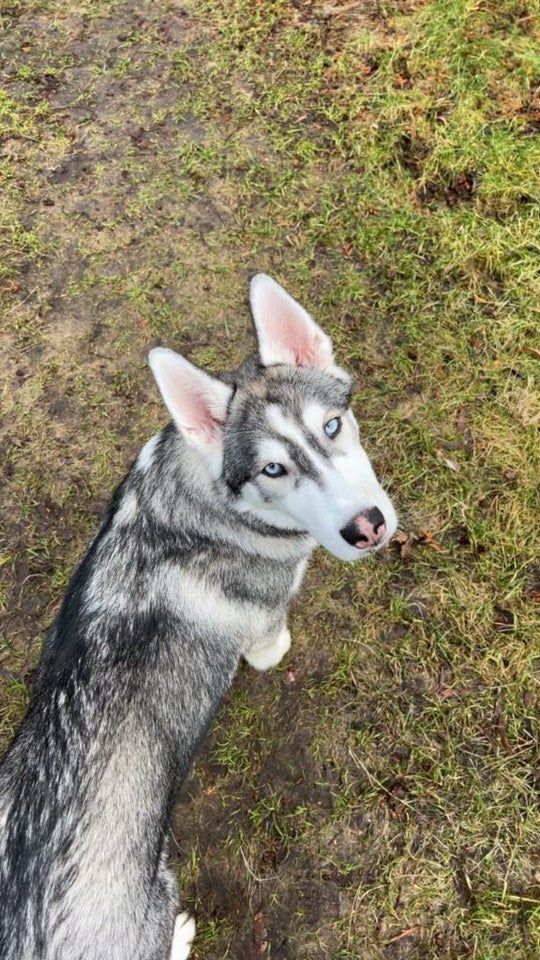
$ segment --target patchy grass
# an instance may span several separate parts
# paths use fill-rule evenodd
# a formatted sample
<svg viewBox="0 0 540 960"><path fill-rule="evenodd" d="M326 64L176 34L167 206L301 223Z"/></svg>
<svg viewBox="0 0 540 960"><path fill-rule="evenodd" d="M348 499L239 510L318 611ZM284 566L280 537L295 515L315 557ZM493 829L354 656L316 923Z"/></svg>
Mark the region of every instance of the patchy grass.
<svg viewBox="0 0 540 960"><path fill-rule="evenodd" d="M262 268L284 282L331 331L339 359L357 374L356 409L367 446L398 504L403 534L380 562L352 567L317 554L291 619L295 643L284 668L260 678L243 668L180 799L174 833L182 888L200 923L195 956L389 960L534 958L540 949L540 885L538 832L539 567L537 551L540 404L538 399L540 68L537 4L462 0L347 4L203 0L93 3L13 5L1 16L7 67L0 99L0 230L4 421L0 439L6 536L0 556L1 644L1 738L7 742L24 707L43 627L54 613L67 577L123 467L162 417L144 362L148 346L164 341L212 370L235 363L253 346L244 294L248 275Z"/></svg>

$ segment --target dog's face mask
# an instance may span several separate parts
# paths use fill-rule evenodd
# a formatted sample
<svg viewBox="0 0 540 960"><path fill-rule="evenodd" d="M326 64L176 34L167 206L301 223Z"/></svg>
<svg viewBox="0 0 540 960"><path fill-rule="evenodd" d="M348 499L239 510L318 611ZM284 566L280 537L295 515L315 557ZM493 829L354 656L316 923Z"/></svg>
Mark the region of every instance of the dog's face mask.
<svg viewBox="0 0 540 960"><path fill-rule="evenodd" d="M268 276L258 274L251 283L251 305L258 341L258 362L250 360L223 381L208 376L172 351L159 348L150 352L150 364L167 407L187 443L197 451L214 481L226 484L234 510L252 515L270 527L307 532L336 556L348 560L359 559L384 544L395 532L397 521L391 502L378 482L360 441L357 423L349 407L351 378L334 363L331 342L304 309Z"/></svg>

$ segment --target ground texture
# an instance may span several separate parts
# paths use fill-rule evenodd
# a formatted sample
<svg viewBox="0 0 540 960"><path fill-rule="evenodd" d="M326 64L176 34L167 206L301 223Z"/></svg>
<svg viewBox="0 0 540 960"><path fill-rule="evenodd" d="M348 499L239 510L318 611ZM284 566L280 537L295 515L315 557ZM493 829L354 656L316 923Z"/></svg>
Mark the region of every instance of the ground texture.
<svg viewBox="0 0 540 960"><path fill-rule="evenodd" d="M0 739L6 744L23 712L44 628L56 611L66 579L131 458L164 418L145 360L148 348L162 342L214 371L235 363L254 347L245 295L248 277L261 269L272 274L311 310L333 336L339 360L357 376L356 409L365 443L400 510L401 532L383 557L360 566L344 565L318 551L292 613L293 649L279 669L261 677L244 667L217 718L178 804L171 846L185 905L199 920L194 956L206 960L451 960L531 960L540 954L539 683L539 479L540 9L533 0L334 0L156 0L6 1L0 9L0 250L1 352Z"/></svg>

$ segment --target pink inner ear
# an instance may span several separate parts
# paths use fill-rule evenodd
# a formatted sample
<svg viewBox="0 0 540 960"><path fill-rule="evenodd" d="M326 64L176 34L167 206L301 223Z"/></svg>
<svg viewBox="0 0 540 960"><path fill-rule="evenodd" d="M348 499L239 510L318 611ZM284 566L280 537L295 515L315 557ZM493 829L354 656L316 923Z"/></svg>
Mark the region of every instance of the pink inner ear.
<svg viewBox="0 0 540 960"><path fill-rule="evenodd" d="M156 348L150 352L150 364L164 400L173 418L184 435L196 445L200 443L211 443L220 438L222 425L225 421L228 401L231 394L231 388L194 367L183 358L164 348Z"/></svg>
<svg viewBox="0 0 540 960"><path fill-rule="evenodd" d="M280 309L279 313L273 316L268 326L268 335L272 340L290 353L296 365L316 365L320 359L320 349L324 340L314 332L308 331L305 326L299 325L292 310Z"/></svg>
<svg viewBox="0 0 540 960"><path fill-rule="evenodd" d="M283 361L300 366L318 366L325 360L325 337L310 320L299 314L299 307L295 304L291 305L278 298L272 298L266 306L264 325L264 337L270 351L284 354Z"/></svg>
<svg viewBox="0 0 540 960"><path fill-rule="evenodd" d="M175 394L174 401L178 414L178 418L187 433L199 436L210 441L217 438L220 432L220 421L213 415L211 400L203 389L194 388L193 383L185 384L178 382L175 386Z"/></svg>
<svg viewBox="0 0 540 960"><path fill-rule="evenodd" d="M303 308L278 284L265 274L260 274L252 279L250 296L253 316L259 341L259 352L262 363L268 365L279 363L312 366L325 369L332 365L333 360L331 342Z"/></svg>

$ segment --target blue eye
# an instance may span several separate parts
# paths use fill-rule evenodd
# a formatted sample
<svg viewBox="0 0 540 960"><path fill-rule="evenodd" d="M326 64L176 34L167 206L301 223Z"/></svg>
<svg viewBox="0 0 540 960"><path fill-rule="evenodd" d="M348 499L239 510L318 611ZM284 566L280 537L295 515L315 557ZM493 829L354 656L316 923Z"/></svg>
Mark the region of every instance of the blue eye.
<svg viewBox="0 0 540 960"><path fill-rule="evenodd" d="M325 432L328 437L333 439L338 435L341 429L342 422L340 417L334 417L325 424L324 429Z"/></svg>
<svg viewBox="0 0 540 960"><path fill-rule="evenodd" d="M275 463L267 463L261 472L267 476L271 478L275 478L286 475L286 470L281 464Z"/></svg>

